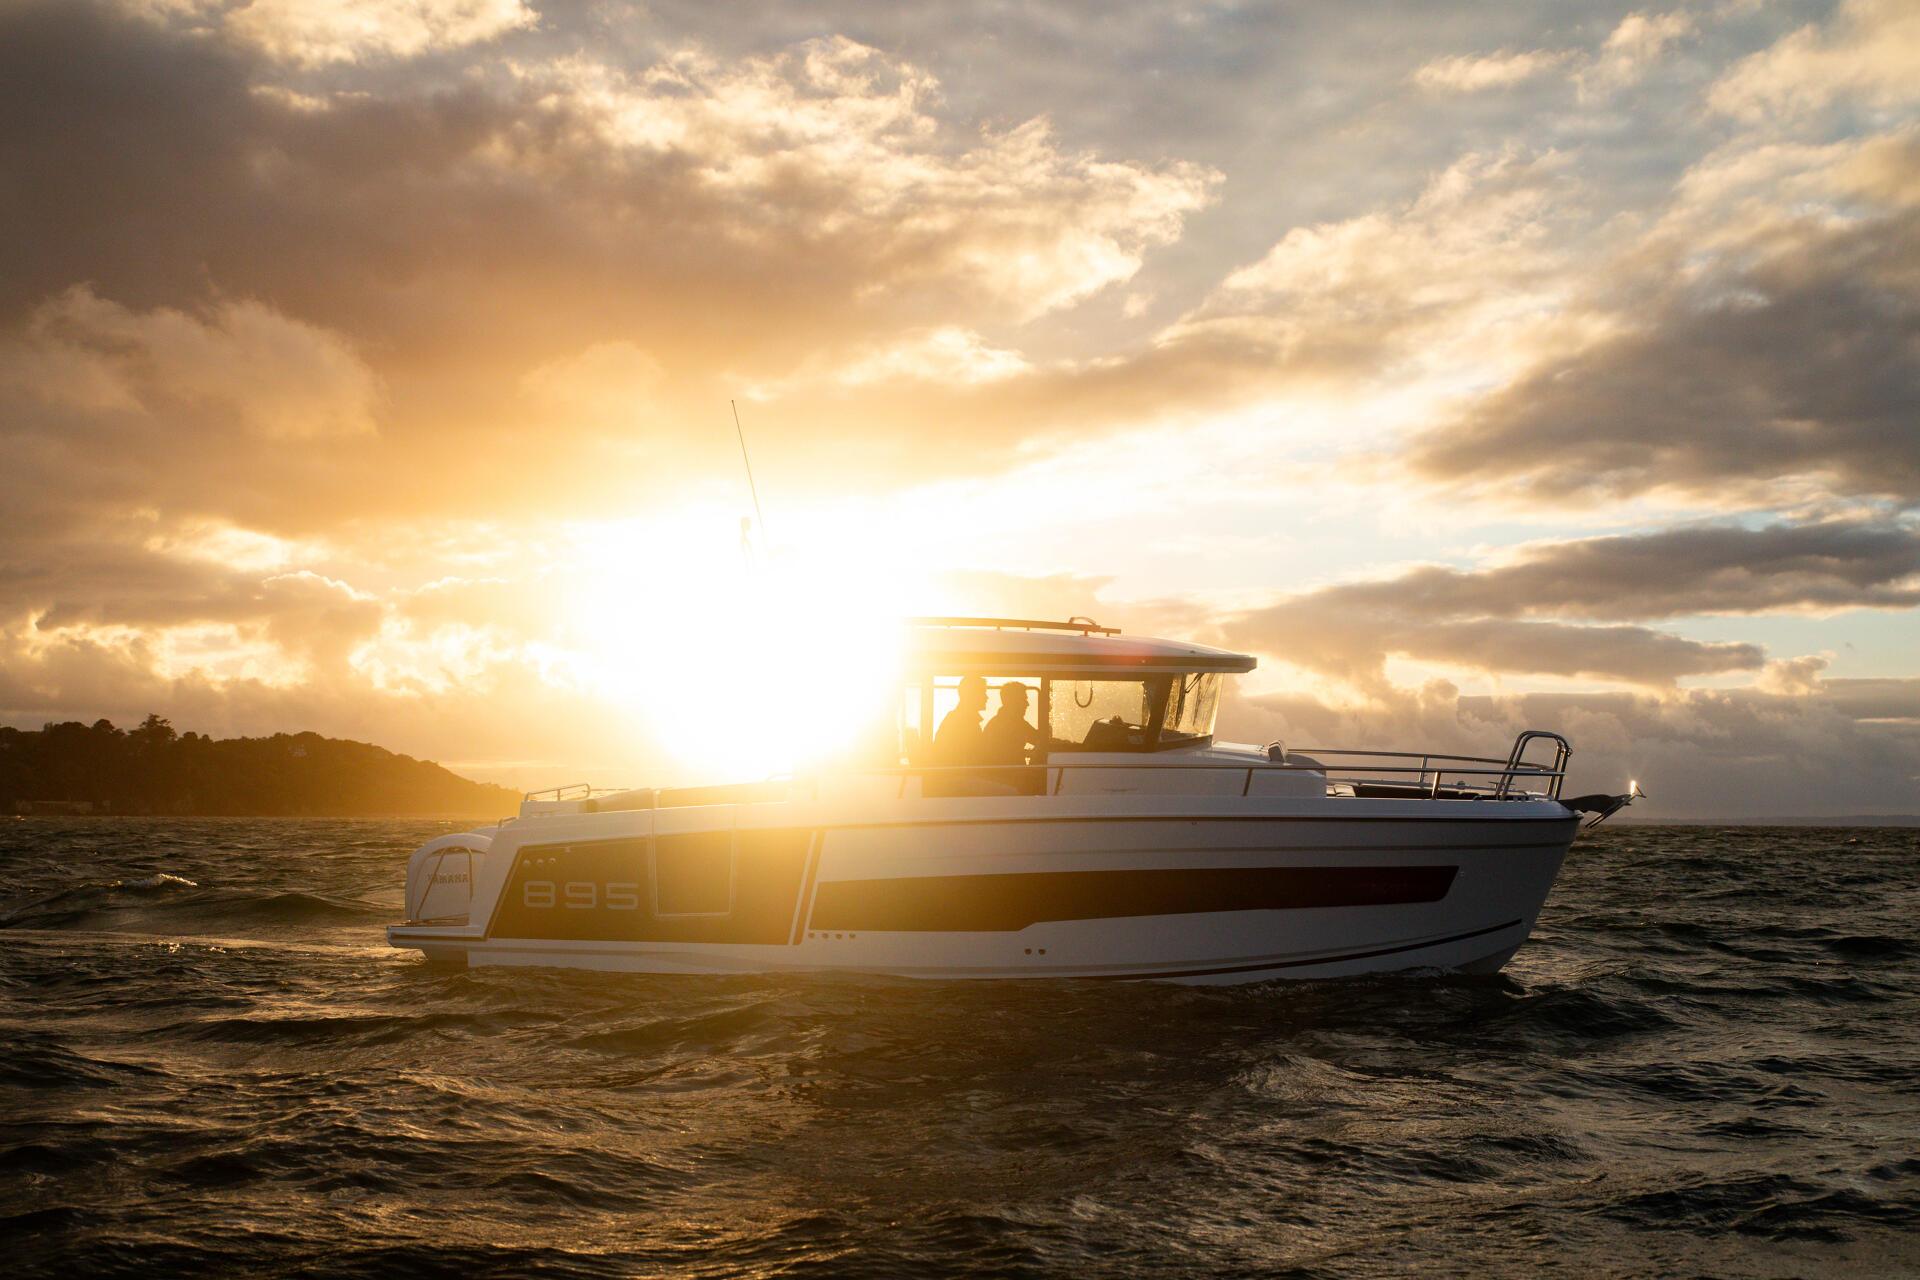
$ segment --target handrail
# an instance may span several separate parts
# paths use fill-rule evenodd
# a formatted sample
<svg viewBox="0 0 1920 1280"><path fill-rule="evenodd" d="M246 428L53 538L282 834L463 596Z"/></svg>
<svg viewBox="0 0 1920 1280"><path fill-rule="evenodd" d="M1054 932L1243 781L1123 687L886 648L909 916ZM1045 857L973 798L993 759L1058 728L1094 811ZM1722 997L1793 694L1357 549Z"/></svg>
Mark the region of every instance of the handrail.
<svg viewBox="0 0 1920 1280"><path fill-rule="evenodd" d="M1495 768L1435 767L1438 762L1453 759L1479 764L1475 757L1418 756L1411 753L1377 753L1387 757L1421 759L1421 765L1292 765L1267 761L1235 762L1081 762L1048 761L1036 764L872 766L849 771L856 776L899 777L896 799L907 799L906 784L910 777L945 777L990 780L1040 771L1043 776L1037 795L1061 796L1068 770L1132 770L1242 773L1242 796L1250 796L1254 777L1261 774L1302 773L1325 777L1330 785L1407 785L1402 779L1411 779L1411 790L1424 791L1427 798L1441 798L1444 776L1456 779L1445 787L1456 797L1466 791L1474 798L1505 801L1544 797L1557 799L1563 773L1541 764L1526 762L1513 765L1494 760ZM1537 778L1546 786L1543 792L1514 791L1515 781ZM821 792L822 774L815 774L806 779L816 800ZM1331 777L1329 772L1365 774L1357 777Z"/></svg>
<svg viewBox="0 0 1920 1280"><path fill-rule="evenodd" d="M539 801L549 799L557 801L575 798L586 798L592 794L593 789L590 783L580 782L523 793L522 802Z"/></svg>
<svg viewBox="0 0 1920 1280"><path fill-rule="evenodd" d="M1565 738L1556 733L1538 730L1527 730L1518 734L1507 761L1508 774L1497 787L1497 794L1504 795L1510 787L1512 777L1521 772L1527 748L1536 740L1550 741L1555 747L1555 757L1551 772L1558 778L1551 790L1552 797L1558 799L1567 763L1572 753L1572 748Z"/></svg>
<svg viewBox="0 0 1920 1280"><path fill-rule="evenodd" d="M1237 772L1243 774L1242 795L1250 795L1254 776L1264 773L1304 773L1321 775L1332 785L1358 786L1372 783L1405 786L1430 798L1441 798L1443 790L1488 799L1560 798L1572 749L1563 736L1546 731L1530 730L1520 733L1508 758L1414 752L1322 747L1295 748L1292 752L1271 743L1268 758L1245 761L1173 761L1147 753L1140 760L1084 762L1055 758L1033 764L873 765L845 770L856 776L899 776L896 798L906 798L906 780L915 776L988 777L1013 771L1052 770L1041 794L1061 795L1067 770L1128 770ZM527 794L529 801L541 797L590 799L599 792L625 793L645 788L596 789L582 783ZM1526 749L1537 739L1555 744L1553 763L1525 760ZM823 775L815 773L789 779L809 784L817 798ZM1516 792L1516 784L1538 779L1544 791ZM1285 763L1291 755L1307 757L1314 763ZM1418 761L1404 766L1384 761ZM1344 761L1321 757L1347 757Z"/></svg>
<svg viewBox="0 0 1920 1280"><path fill-rule="evenodd" d="M844 771L859 774L912 774L939 772L975 772L1005 769L1035 769L1192 771L1287 772L1325 774L1330 771L1351 772L1363 766L1277 764L1263 761L1194 763L1154 761L1154 756L1143 753L1141 762L1073 762L1053 760L1030 764L995 764L867 766ZM1495 761L1499 767L1483 769L1446 768L1442 772L1451 775L1502 777L1510 772L1504 761ZM1555 776L1556 771L1546 765L1527 762L1511 770L1517 776ZM1415 775L1421 775L1432 770L1418 766L1383 766L1376 767L1376 772Z"/></svg>
<svg viewBox="0 0 1920 1280"><path fill-rule="evenodd" d="M1120 628L1104 627L1087 618L1076 616L1063 622L1057 621L1005 618L945 617L910 617L902 620L905 625L922 627L959 628L966 627L1021 630L1069 631L1089 635L1120 635Z"/></svg>
<svg viewBox="0 0 1920 1280"><path fill-rule="evenodd" d="M1428 752L1404 752L1379 750L1312 747L1293 747L1287 749L1288 754L1300 754L1312 756L1333 755L1351 755L1386 758L1445 760L1453 760L1504 766L1509 763L1509 758L1501 758L1440 754Z"/></svg>
<svg viewBox="0 0 1920 1280"><path fill-rule="evenodd" d="M579 782L525 793L522 797L522 803L533 801L562 801L570 799L586 799L602 795L617 794L636 789L623 787L598 787L586 782Z"/></svg>

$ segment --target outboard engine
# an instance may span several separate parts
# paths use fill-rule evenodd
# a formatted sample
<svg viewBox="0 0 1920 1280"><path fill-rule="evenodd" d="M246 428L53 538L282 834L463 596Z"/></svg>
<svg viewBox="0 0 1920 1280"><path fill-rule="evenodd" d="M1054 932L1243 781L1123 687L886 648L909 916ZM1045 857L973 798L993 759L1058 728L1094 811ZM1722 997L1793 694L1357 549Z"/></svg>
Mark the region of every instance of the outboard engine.
<svg viewBox="0 0 1920 1280"><path fill-rule="evenodd" d="M467 832L438 837L421 846L409 858L406 895L406 923L466 924L469 918L474 882L492 840L489 835Z"/></svg>

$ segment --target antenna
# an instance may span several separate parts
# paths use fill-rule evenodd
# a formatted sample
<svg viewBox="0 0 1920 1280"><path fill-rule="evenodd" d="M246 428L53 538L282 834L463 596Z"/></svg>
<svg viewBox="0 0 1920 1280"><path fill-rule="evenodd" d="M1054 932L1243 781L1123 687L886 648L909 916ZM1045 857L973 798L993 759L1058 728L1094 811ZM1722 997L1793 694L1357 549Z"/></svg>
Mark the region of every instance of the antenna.
<svg viewBox="0 0 1920 1280"><path fill-rule="evenodd" d="M729 403L732 410L755 511L755 518L759 525L763 543L768 542L767 532L754 478L736 401L730 399Z"/></svg>

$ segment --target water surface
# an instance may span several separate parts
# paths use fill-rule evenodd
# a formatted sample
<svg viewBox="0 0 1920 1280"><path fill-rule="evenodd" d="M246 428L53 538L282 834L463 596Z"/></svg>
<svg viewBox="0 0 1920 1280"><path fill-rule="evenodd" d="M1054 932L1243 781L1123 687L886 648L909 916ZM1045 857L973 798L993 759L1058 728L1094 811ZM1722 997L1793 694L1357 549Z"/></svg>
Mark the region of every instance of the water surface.
<svg viewBox="0 0 1920 1280"><path fill-rule="evenodd" d="M365 821L76 819L0 823L0 1226L14 1274L205 1272L492 1275L767 1274L1377 1275L1382 1273L1785 1276L1920 1270L1920 831L1617 827L1581 840L1530 944L1498 979L1403 978L1214 989L1111 983L924 984L880 978L685 978L503 970L439 972L384 946L379 927L399 914L405 853L445 824Z"/></svg>

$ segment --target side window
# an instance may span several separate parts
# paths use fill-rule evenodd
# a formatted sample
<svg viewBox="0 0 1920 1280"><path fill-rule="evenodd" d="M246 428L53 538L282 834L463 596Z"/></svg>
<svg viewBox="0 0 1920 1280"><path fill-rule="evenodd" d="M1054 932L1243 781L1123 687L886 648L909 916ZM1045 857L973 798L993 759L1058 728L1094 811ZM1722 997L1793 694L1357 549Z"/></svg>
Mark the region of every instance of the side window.
<svg viewBox="0 0 1920 1280"><path fill-rule="evenodd" d="M654 842L653 861L654 883L654 913L657 917L726 915L733 909L733 833L727 830L658 836Z"/></svg>
<svg viewBox="0 0 1920 1280"><path fill-rule="evenodd" d="M1153 699L1162 681L1146 680L1055 680L1051 682L1049 693L1050 733L1055 749L1109 752L1150 750L1149 729L1153 714Z"/></svg>

